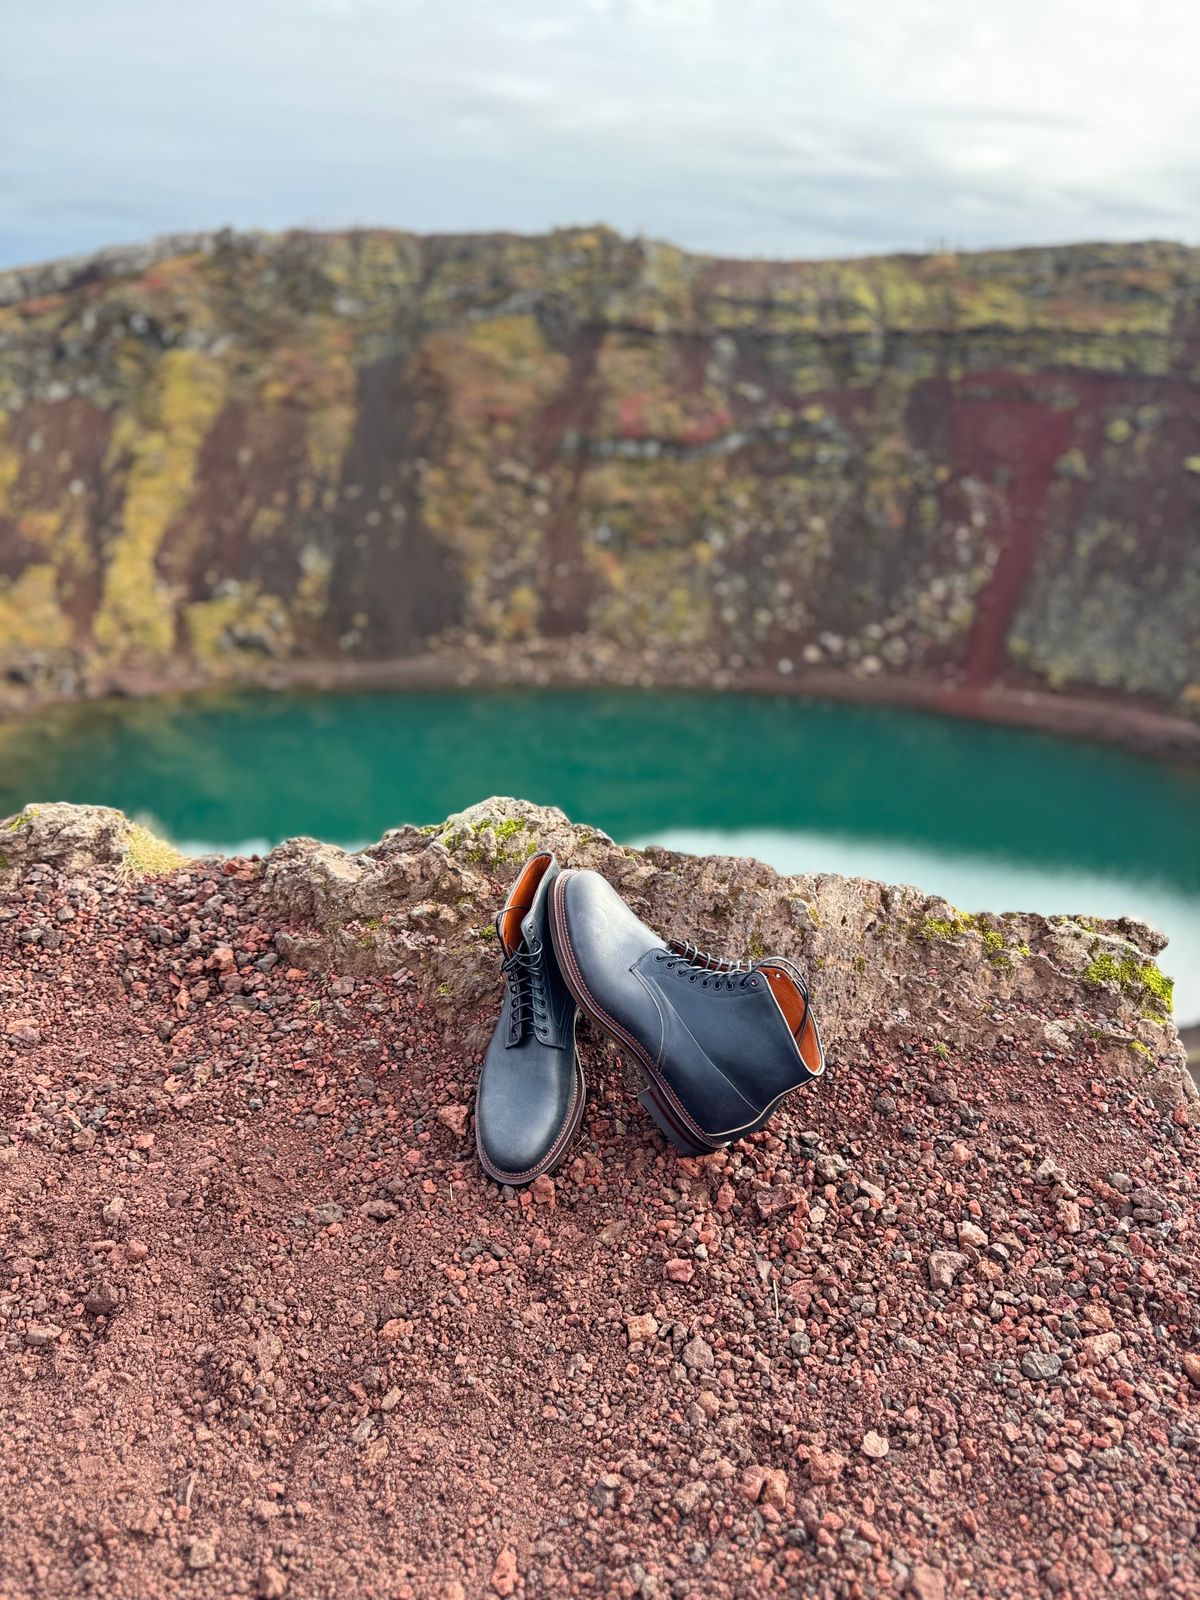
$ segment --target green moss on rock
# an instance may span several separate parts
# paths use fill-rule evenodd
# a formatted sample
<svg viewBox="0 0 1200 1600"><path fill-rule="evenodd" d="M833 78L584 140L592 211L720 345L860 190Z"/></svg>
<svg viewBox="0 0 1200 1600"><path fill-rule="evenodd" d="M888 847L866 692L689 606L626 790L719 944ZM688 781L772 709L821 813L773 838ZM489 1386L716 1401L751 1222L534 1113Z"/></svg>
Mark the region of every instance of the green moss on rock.
<svg viewBox="0 0 1200 1600"><path fill-rule="evenodd" d="M1117 956L1110 952L1102 952L1093 958L1084 971L1084 980L1094 988L1114 986L1136 1003L1162 1015L1169 1015L1173 1007L1173 980L1166 976L1155 963L1133 954Z"/></svg>

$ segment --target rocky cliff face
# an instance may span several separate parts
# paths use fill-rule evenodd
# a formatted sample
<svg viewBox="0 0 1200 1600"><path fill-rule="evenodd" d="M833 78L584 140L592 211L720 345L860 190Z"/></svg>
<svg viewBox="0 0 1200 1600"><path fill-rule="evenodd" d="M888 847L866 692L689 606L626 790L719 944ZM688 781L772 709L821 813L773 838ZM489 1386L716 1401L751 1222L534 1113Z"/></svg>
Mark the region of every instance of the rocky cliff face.
<svg viewBox="0 0 1200 1600"><path fill-rule="evenodd" d="M79 686L257 673L274 662L381 661L428 655L504 671L563 667L587 676L730 681L745 673L902 683L1117 691L1200 716L1200 424L1200 252L1165 244L788 264L709 260L598 229L535 237L426 238L387 232L196 237L0 276L0 668L12 684L70 693Z"/></svg>

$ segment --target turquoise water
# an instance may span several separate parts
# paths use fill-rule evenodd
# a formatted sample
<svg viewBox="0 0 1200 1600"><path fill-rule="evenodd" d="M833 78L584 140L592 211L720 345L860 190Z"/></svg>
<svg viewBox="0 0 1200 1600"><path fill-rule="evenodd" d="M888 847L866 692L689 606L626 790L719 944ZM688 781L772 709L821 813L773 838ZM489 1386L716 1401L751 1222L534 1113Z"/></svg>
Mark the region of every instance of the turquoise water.
<svg viewBox="0 0 1200 1600"><path fill-rule="evenodd" d="M0 817L31 799L104 802L151 819L186 848L264 847L295 832L356 845L403 821L430 822L489 794L512 794L555 805L627 842L663 841L681 848L755 854L784 870L831 870L918 884L967 908L1142 915L1172 936L1163 967L1176 978L1180 1019L1200 1018L1200 770L1162 765L1103 747L902 711L771 698L656 693L507 691L458 693L239 694L65 707L0 732Z"/></svg>

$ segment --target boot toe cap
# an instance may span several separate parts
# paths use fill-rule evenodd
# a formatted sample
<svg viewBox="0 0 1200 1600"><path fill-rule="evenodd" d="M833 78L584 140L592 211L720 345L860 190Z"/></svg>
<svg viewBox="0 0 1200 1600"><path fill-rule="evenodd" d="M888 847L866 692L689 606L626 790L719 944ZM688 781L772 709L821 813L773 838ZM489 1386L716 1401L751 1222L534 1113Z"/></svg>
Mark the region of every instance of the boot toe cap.
<svg viewBox="0 0 1200 1600"><path fill-rule="evenodd" d="M577 1121L584 1085L572 1061L554 1076L557 1081L531 1085L513 1062L502 1061L491 1070L485 1067L476 1104L476 1144L484 1169L500 1182L523 1184L553 1167L565 1151L569 1128Z"/></svg>

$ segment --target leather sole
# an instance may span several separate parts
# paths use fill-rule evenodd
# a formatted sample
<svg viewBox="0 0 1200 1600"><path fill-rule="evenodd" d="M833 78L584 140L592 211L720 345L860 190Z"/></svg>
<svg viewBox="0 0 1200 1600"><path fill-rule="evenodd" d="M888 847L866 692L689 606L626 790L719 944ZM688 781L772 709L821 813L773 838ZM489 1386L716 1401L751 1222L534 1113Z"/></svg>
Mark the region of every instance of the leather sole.
<svg viewBox="0 0 1200 1600"><path fill-rule="evenodd" d="M565 916L565 884L574 869L565 869L555 879L550 889L551 929L560 972L578 1007L611 1039L631 1052L646 1076L647 1086L638 1096L639 1102L674 1147L684 1155L707 1155L724 1148L727 1140L711 1140L691 1119L640 1042L605 1011L590 993L583 979L571 944Z"/></svg>

